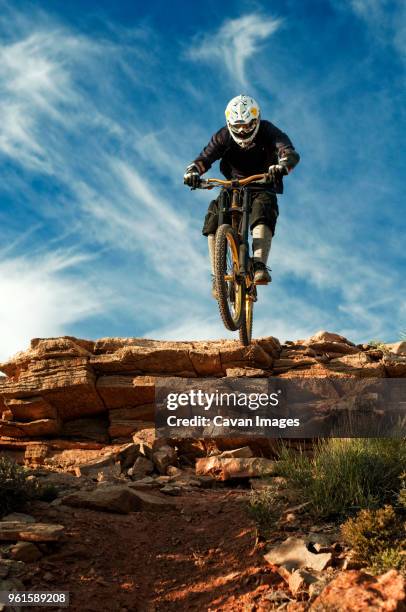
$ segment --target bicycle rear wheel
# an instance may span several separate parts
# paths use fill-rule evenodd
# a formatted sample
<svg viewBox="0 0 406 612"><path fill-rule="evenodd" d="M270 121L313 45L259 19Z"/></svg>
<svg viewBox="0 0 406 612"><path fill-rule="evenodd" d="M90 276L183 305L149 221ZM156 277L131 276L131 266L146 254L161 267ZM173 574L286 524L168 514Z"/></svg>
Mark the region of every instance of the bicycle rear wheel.
<svg viewBox="0 0 406 612"><path fill-rule="evenodd" d="M217 229L215 241L215 283L220 313L221 317L226 328L232 331L236 331L241 325L243 314L243 307L245 292L245 286L238 277L239 265L239 242L238 237L234 229L229 224L223 224Z"/></svg>
<svg viewBox="0 0 406 612"><path fill-rule="evenodd" d="M245 346L249 346L251 342L252 337L253 321L253 310L254 302L251 295L245 292L245 302L243 308L243 313L241 326L239 329L239 338L241 343Z"/></svg>

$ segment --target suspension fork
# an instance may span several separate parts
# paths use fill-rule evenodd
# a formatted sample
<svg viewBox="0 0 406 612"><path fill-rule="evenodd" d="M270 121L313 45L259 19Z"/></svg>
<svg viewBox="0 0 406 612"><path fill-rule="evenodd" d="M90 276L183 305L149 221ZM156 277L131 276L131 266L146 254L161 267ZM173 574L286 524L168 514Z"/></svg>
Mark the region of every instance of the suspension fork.
<svg viewBox="0 0 406 612"><path fill-rule="evenodd" d="M246 275L248 268L248 257L249 253L248 246L249 216L249 190L244 188L243 193L243 203L242 210L243 208L242 221L242 229L241 233L242 237L242 242L240 246L239 254L240 274Z"/></svg>
<svg viewBox="0 0 406 612"><path fill-rule="evenodd" d="M232 227L238 234L239 222L241 214L241 211L239 203L239 197L240 193L239 190L234 188L232 191L231 209L232 221Z"/></svg>
<svg viewBox="0 0 406 612"><path fill-rule="evenodd" d="M226 206L226 194L224 189L220 191L219 209L218 226L222 225L224 222L224 215L227 211Z"/></svg>

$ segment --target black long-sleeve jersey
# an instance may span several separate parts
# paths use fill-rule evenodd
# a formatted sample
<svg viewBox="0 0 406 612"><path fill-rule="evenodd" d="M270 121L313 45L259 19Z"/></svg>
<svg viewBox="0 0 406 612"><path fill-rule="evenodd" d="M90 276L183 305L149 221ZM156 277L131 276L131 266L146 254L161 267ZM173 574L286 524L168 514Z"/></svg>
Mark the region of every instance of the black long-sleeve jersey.
<svg viewBox="0 0 406 612"><path fill-rule="evenodd" d="M206 172L216 160L220 159L220 170L226 179L241 178L268 171L269 166L273 164L281 164L286 166L289 171L299 162L300 156L296 151L289 137L270 122L266 120L261 120L258 131L251 146L246 148L241 148L233 139L227 127L223 127L213 135L208 144L194 161ZM276 193L283 193L283 185L282 180L275 187Z"/></svg>

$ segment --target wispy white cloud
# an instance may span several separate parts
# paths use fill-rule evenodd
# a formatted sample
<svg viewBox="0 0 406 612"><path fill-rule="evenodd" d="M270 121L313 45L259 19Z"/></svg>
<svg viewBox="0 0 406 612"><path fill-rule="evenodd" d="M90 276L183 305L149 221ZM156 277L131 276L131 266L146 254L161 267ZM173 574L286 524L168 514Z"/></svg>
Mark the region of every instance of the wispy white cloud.
<svg viewBox="0 0 406 612"><path fill-rule="evenodd" d="M395 46L403 60L406 64L406 4L403 2L401 2L399 10L397 17L397 23L394 36L394 42Z"/></svg>
<svg viewBox="0 0 406 612"><path fill-rule="evenodd" d="M35 212L34 222L51 230L47 238L30 235L23 245L14 224L4 235L3 243L17 241L3 256L1 292L10 291L13 310L4 310L1 348L3 356L27 345L30 336L67 334L84 319L121 321L122 334L138 334L170 339L228 337L218 318L217 307L209 294L209 264L200 226L210 194L186 191L182 186L183 168L208 140L207 123L198 126L195 110L203 100L211 99L208 121L214 125L221 114L223 89L206 95L205 83L189 82L194 93L183 100L162 81L162 72L150 70L148 54L138 55L139 37L114 36L114 41L81 34L37 17L13 20L13 36L5 37L0 46L0 109L4 120L0 128L0 152L22 171L5 175L7 164L0 168L5 186L15 194L13 216L18 217L21 199ZM391 298L382 308L396 321L402 314L401 278L382 261L379 251L370 257L351 234L362 229L349 215L355 201L361 206L355 178L345 192L329 179L324 181L324 190L316 188L316 182L345 156L333 131L339 127L317 101L323 92L323 82L311 89L287 75L277 91L281 101L274 120L305 148L302 164L289 180L271 258L275 280L269 291L262 290L255 314L255 334L292 338L309 335L320 327L372 337L377 335L379 301L383 292ZM222 65L241 87L246 86L249 63L254 57L260 68L262 92L274 95L275 83L261 52L262 44L280 28L281 21L265 15L252 14L225 21L216 32L202 36L189 52L194 59ZM31 191L32 176L46 183L45 193ZM182 82L182 65L171 56L171 60ZM26 325L20 322L27 314L22 302L31 306ZM29 300L43 286L43 298ZM382 320L379 329L383 336L389 324ZM146 35L140 39L142 49L146 47ZM100 334L109 334L110 327L103 327ZM147 82L149 99L144 99ZM89 261L95 251L99 256Z"/></svg>
<svg viewBox="0 0 406 612"><path fill-rule="evenodd" d="M333 325L329 314L318 304L297 292L287 290L281 283L281 279L275 276L275 282L269 286L259 289L259 299L254 309L254 333L255 337L273 335L282 341L299 339L309 337L320 329L332 329Z"/></svg>
<svg viewBox="0 0 406 612"><path fill-rule="evenodd" d="M223 63L233 81L237 81L243 87L247 87L246 66L247 61L258 53L262 42L276 32L281 25L282 20L254 13L244 15L238 18L226 20L218 30L212 34L207 34L193 46L189 50L188 54L191 59L209 62Z"/></svg>
<svg viewBox="0 0 406 612"><path fill-rule="evenodd" d="M300 80L293 84L288 75L276 75L261 61L261 81L263 88L272 83L269 93L273 98L277 92L281 102L276 109L276 122L291 135L296 144L299 136L298 149L302 153L300 142L306 143L306 153L299 167L287 181L287 195L281 199L281 216L272 252L271 265L275 265L275 282L284 281L284 291L277 291L278 299L275 304L273 287L270 296L264 292L259 303L255 333L280 333L282 338L293 338L296 334L307 335L322 325L333 328L344 323L338 308L348 306L348 319L352 318L352 331L356 331L358 339L365 332L368 336L377 319L368 316L368 309L371 305L366 298L383 289L381 279L382 270L375 269L365 262L365 253L354 251L349 261L346 240L351 229L345 220L346 210L351 210L353 194L348 192L348 184L344 192L332 195L316 188L320 180L309 166L313 165L319 175L331 173L331 165L337 163L337 141L336 134L326 120L326 111L316 102L326 84L317 83L313 90L303 86ZM198 58L214 60L221 44L210 46L213 37L202 42L203 58L197 46ZM302 298L293 300L289 293L292 289L293 281L304 284ZM338 303L329 304L328 310L314 308L314 299L324 303L332 299ZM289 204L289 192L291 200L300 207L291 214L283 208ZM386 290L391 291L395 281L392 276L387 283ZM307 165L306 176L302 176L303 164ZM223 32L229 22L225 22L218 33ZM323 226L324 230L321 234L317 229ZM291 192L291 181L296 188ZM269 308L270 314L269 319L265 314ZM272 116L264 116L274 121Z"/></svg>
<svg viewBox="0 0 406 612"><path fill-rule="evenodd" d="M51 122L65 123L68 115L69 108L75 104L75 90L72 84L67 61L72 55L78 57L87 50L85 41L57 31L39 31L13 42L9 42L0 46L0 110L3 118L0 128L0 151L32 169L48 173L52 171L53 165L51 153L44 145L44 137L41 130L47 122L51 129Z"/></svg>
<svg viewBox="0 0 406 612"><path fill-rule="evenodd" d="M226 330L219 319L216 305L213 301L212 306L212 315L207 316L207 312L203 317L197 316L197 312L181 321L174 321L148 330L144 335L145 337L166 340L210 340L222 338L231 339L236 339L236 334Z"/></svg>
<svg viewBox="0 0 406 612"><path fill-rule="evenodd" d="M137 278L143 278L152 274L152 270L157 283L175 281L191 290L199 292L203 289L199 278L205 276L208 266L206 252L202 255L202 248L196 248L195 229L188 211L177 212L165 196L150 184L134 167L123 161L114 158L110 160L108 178L103 184L102 193L82 184L78 185L77 197L83 210L89 214L88 223L97 233L98 240L116 249L124 249L131 257L138 256L143 263L138 265Z"/></svg>
<svg viewBox="0 0 406 612"><path fill-rule="evenodd" d="M78 267L88 261L88 257L81 254L59 251L35 257L18 256L14 258L2 259L0 263L0 294L2 298L0 302L0 360L4 360L17 351L25 348L30 338L41 336L50 336L64 334L67 326L103 311L107 297L98 291L95 286L86 281L83 274L78 278Z"/></svg>
<svg viewBox="0 0 406 612"><path fill-rule="evenodd" d="M364 18L364 19L377 21L381 19L385 10L389 6L387 0L349 0L351 6L355 13Z"/></svg>
<svg viewBox="0 0 406 612"><path fill-rule="evenodd" d="M349 9L358 17L363 20L373 33L375 39L384 44L390 44L399 54L400 59L406 62L406 3L402 0L347 0L343 2L340 0L331 0L333 4L338 10Z"/></svg>
<svg viewBox="0 0 406 612"><path fill-rule="evenodd" d="M308 337L320 328L332 329L332 322L327 312L323 312L322 308L297 295L291 295L279 286L275 287L271 286L266 288L259 288L259 299L254 308L254 321L253 332L255 337L268 336L273 335L282 341ZM217 303L212 299L204 312L195 311L191 314L186 315L182 321L176 320L150 329L145 333L145 337L174 340L207 340L221 338L236 339L237 333L226 331L220 320Z"/></svg>
<svg viewBox="0 0 406 612"><path fill-rule="evenodd" d="M4 61L0 71L0 107L4 109L7 122L0 127L0 151L26 170L47 176L49 183L57 181L61 190L52 201L39 194L41 201L31 204L61 230L41 246L45 255L38 266L36 256L20 257L11 246L7 270L7 287L19 300L25 288L28 294L36 283L44 288L44 316L28 317L26 326L20 326L21 309L13 308L6 320L8 333L3 335L3 353L8 354L25 345L31 335L60 334L88 316L105 315L113 316L112 303L139 325L149 319L148 324L187 312L190 305L177 298L179 290L205 295L199 277L207 274L208 264L202 243L196 248L196 241L189 229L196 226L188 210L177 211L159 185L163 179L172 186L177 172L180 188L183 167L164 142L177 142L169 128L165 134L147 130L134 118L132 109L116 81L120 70L125 69L126 76L134 74L127 48L108 41L85 38L49 22L38 32L26 32L24 20L17 40L7 40L0 48L0 56ZM119 269L106 257L93 260L93 275L86 269L85 260L69 261L69 265L81 270L82 283L72 281L72 291L83 297L67 299L66 265L58 266L53 250L60 241L80 245L85 257L91 257L94 251L126 254L126 262ZM97 302L88 299L91 294L84 287L96 281L102 277L108 297ZM15 243L24 252L35 250L35 239L29 248L18 236ZM19 285L14 270L27 269ZM103 90L99 91L99 74L103 72ZM157 301L157 284L164 294ZM57 305L63 298L64 308L58 310ZM15 181L16 192L24 186ZM8 189L15 177L8 177ZM138 74L130 83L137 84Z"/></svg>
<svg viewBox="0 0 406 612"><path fill-rule="evenodd" d="M167 129L163 129L159 131L149 131L146 133L134 132L134 147L138 154L149 166L153 165L155 169L161 176L165 175L174 180L174 182L179 183L179 177L182 177L184 172L184 159L180 158L174 151L177 142L170 142L172 136L171 131ZM169 148L166 144L169 138Z"/></svg>

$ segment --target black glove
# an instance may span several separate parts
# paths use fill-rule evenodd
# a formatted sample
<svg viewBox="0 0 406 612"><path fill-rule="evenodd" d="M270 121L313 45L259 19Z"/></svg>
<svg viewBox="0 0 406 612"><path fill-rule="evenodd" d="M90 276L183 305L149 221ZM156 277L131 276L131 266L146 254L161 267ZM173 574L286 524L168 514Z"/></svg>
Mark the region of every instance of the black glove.
<svg viewBox="0 0 406 612"><path fill-rule="evenodd" d="M279 182L282 178L283 176L288 174L288 170L286 166L279 164L275 164L277 165L271 165L268 170L268 173L271 180L275 182Z"/></svg>
<svg viewBox="0 0 406 612"><path fill-rule="evenodd" d="M190 164L186 169L186 171L184 175L184 184L185 184L195 189L199 186L200 182L200 173L198 168L196 164Z"/></svg>

